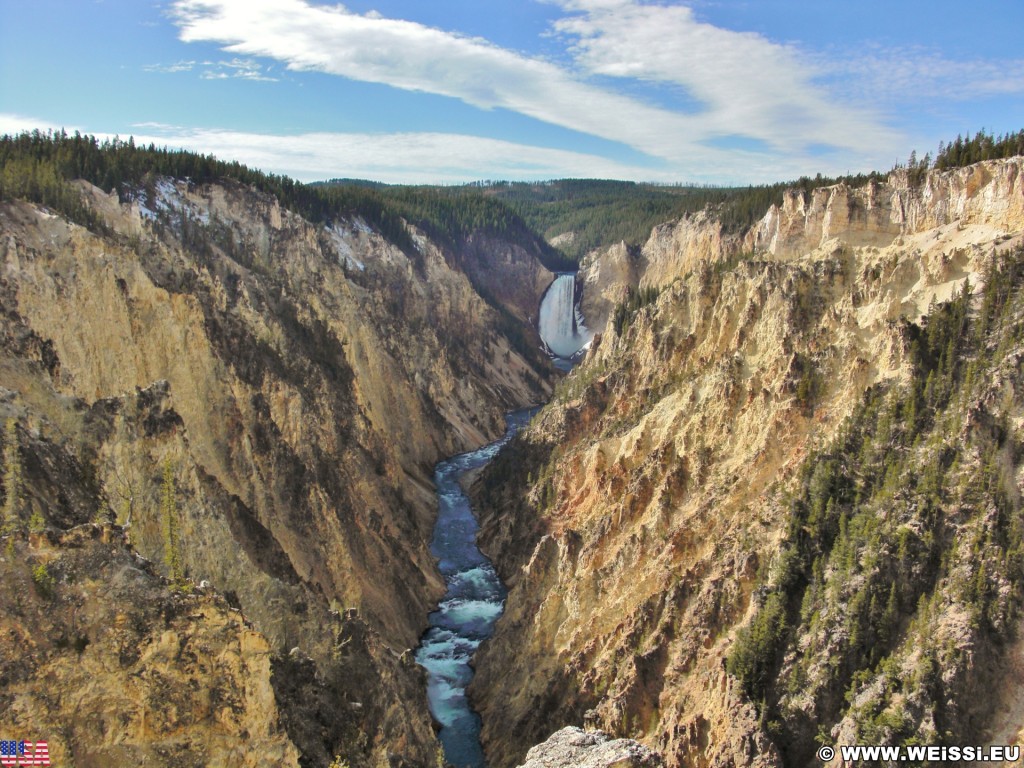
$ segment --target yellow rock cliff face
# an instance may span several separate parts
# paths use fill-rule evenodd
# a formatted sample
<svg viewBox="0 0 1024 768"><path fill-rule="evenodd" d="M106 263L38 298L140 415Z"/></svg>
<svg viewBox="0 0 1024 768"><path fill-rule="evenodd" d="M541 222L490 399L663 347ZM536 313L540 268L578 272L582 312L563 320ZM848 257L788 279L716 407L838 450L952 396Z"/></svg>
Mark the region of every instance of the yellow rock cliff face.
<svg viewBox="0 0 1024 768"><path fill-rule="evenodd" d="M580 276L586 287L582 308L591 328L600 330L627 287L667 284L692 272L702 261L723 261L744 253L784 260L832 250L839 242L848 248L902 246L901 238L932 231L947 251L959 247L958 238L964 243L992 241L1001 233L1012 233L1024 228L1024 167L1018 157L930 175L919 188L910 185L905 171L894 171L886 183L873 183L855 190L844 184L816 189L808 195L797 189L785 193L781 207L773 206L756 226L744 234L724 232L717 219L705 212L656 227L642 250L631 255L623 244L589 254L581 263ZM970 234L951 239L948 226Z"/></svg>
<svg viewBox="0 0 1024 768"><path fill-rule="evenodd" d="M816 191L809 200L791 194L744 238L723 236L718 223L701 216L656 228L641 253L629 256L622 247L590 256L582 269L591 304L587 319L601 316L629 284L661 287L657 301L639 310L621 337L608 327L583 364L571 373L504 463L500 459L476 487L484 512L483 541L511 588L504 617L478 659L472 694L483 716L485 746L495 766L516 765L528 747L562 726L588 724L619 736L639 738L677 766L777 765L780 759L724 662L738 628L750 614L758 570L771 567L781 532L782 492L811 448L830 438L870 385L909 375L903 319L917 320L933 302L949 299L968 277L974 286L994 248L1018 243L1024 224L1023 162L1018 158L930 176L921 189L910 189L897 173L888 184L854 190L841 186ZM513 490L516 481L529 485L522 495Z"/></svg>
<svg viewBox="0 0 1024 768"><path fill-rule="evenodd" d="M824 245L832 238L840 238L851 247L889 245L897 237L941 228L954 223L962 227L992 227L998 230L1016 232L1024 226L1024 182L1021 178L1022 165L1019 158L987 162L954 171L929 173L920 187L910 186L906 170L893 172L885 184L872 183L862 189L851 189L844 184L816 190L807 199L799 192L787 193L781 208L773 208L746 239L744 245L753 250L766 251L780 258L799 256Z"/></svg>
<svg viewBox="0 0 1024 768"><path fill-rule="evenodd" d="M499 331L498 311L481 297L455 257L413 230L416 252L403 252L356 217L316 227L265 196L233 182L201 187L161 178L151 199L125 204L84 183L80 192L105 225L94 233L31 204L0 203L0 273L5 314L3 364L11 414L22 426L63 442L91 475L94 514L109 507L140 554L162 567L169 554L160 505L164 467L170 470L180 519L180 557L193 582L205 581L246 613L270 651L293 660L294 672L322 690L326 678L336 700L359 697L349 733L333 722L300 746L316 765L340 744L357 744L362 759L391 751L414 763L432 760L435 747L420 671L400 655L416 641L443 586L427 547L436 510L430 477L435 461L501 434L505 409L546 399L549 390L540 358ZM547 271L524 249L495 243L496 259L479 269L531 277L516 295L492 295L509 314L526 316L537 305ZM49 524L68 514L55 502L37 504ZM355 681L366 689L340 695ZM181 670L181 681L204 671Z"/></svg>
<svg viewBox="0 0 1024 768"><path fill-rule="evenodd" d="M3 732L26 740L47 740L53 765L99 766L141 764L168 766L186 764L299 766L299 754L284 729L271 680L271 648L266 639L221 599L206 595L180 595L169 590L148 564L126 552L117 530L85 524L52 540L37 536L31 544L18 540L15 554L8 552L0 564L6 588L0 595L4 688L0 717Z"/></svg>

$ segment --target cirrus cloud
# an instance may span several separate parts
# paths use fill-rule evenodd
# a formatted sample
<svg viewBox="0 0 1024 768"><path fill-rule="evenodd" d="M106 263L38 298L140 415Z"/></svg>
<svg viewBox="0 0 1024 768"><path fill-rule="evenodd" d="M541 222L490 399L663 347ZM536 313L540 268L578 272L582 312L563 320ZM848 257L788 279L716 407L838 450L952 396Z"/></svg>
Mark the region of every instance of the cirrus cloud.
<svg viewBox="0 0 1024 768"><path fill-rule="evenodd" d="M570 41L569 51L576 65L572 68L497 46L481 38L465 36L410 21L354 13L342 6L313 5L305 0L176 0L171 11L183 42L213 42L234 55L273 58L293 70L322 72L352 79L454 98L482 109L504 108L550 124L621 143L672 165L679 175L697 167L693 157L699 152L702 166L716 173L737 160L713 146L717 138L745 136L790 161L808 158L810 148L827 144L843 151L848 166L853 158L870 162L884 146L886 158L898 137L868 112L839 105L812 81L806 65L794 51L757 35L731 32L698 22L689 7L648 5L632 0L557 0L566 16L555 24L555 31ZM592 75L666 82L683 87L702 105L696 112L665 109L592 81Z"/></svg>
<svg viewBox="0 0 1024 768"><path fill-rule="evenodd" d="M650 5L628 0L555 0L570 15L556 22L555 29L570 39L576 62L588 73L615 78L628 78L681 86L704 108L688 118L689 130L700 138L740 135L760 141L785 154L799 153L808 145L825 144L865 152L893 142L896 135L868 110L852 108L831 97L813 78L820 71L795 48L770 41L759 34L726 30L698 20L690 7L679 5Z"/></svg>

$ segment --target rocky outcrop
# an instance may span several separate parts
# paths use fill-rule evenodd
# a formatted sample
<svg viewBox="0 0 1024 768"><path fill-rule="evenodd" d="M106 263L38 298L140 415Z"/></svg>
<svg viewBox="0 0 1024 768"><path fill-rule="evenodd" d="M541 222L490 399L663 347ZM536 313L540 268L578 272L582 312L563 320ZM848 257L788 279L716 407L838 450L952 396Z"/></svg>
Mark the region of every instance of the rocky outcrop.
<svg viewBox="0 0 1024 768"><path fill-rule="evenodd" d="M627 739L612 739L602 731L587 731L574 727L567 727L555 733L543 743L531 748L527 754L526 761L518 768L655 768L662 765L660 758L641 744Z"/></svg>
<svg viewBox="0 0 1024 768"><path fill-rule="evenodd" d="M323 703L305 719L284 718L290 737L311 765L325 764L341 752L357 763L393 754L392 764L432 762L435 748L420 672L402 653L414 645L443 586L427 547L436 510L430 478L435 461L501 434L505 409L546 398L546 370L532 345L508 334L523 296L480 295L454 255L414 230L415 251L403 251L354 216L316 226L281 207L276 199L230 181L202 187L163 178L129 204L84 183L79 190L102 224L90 231L27 202L0 203L0 295L7 415L16 421L30 477L19 513L22 526L38 510L47 524L60 528L108 513L126 528L131 545L166 574L173 554L192 583L204 582L245 613L276 658L288 658L302 686L273 685L276 696ZM85 501L49 483L45 445L62 444L64 463L88 480ZM488 269L511 280L545 271L527 251L510 246ZM177 546L168 542L164 512L169 486L179 526Z"/></svg>
<svg viewBox="0 0 1024 768"><path fill-rule="evenodd" d="M655 302L636 311L622 337L606 327L601 343L559 388L555 398L504 459L497 460L475 488L484 513L484 546L511 587L505 614L479 656L472 692L483 716L485 746L495 766L516 765L529 742L544 738L544 730L580 722L641 741L664 755L666 765L779 766L785 758L746 692L725 667L738 630L757 612L764 576L780 569L779 551L789 518L788 494L808 456L834 436L870 387L909 382L915 322L956 293L968 278L977 287L994 250L1021 241L1019 159L930 177L924 189L947 190L924 201L924 192L901 190L896 176L886 190L821 189L799 215L795 199L761 223L759 252L739 258L750 245L714 236L718 224L693 219L657 229L639 257L638 284L663 287ZM848 213L869 198L877 208L885 196L885 211L858 217ZM603 291L629 275L617 265Z"/></svg>
<svg viewBox="0 0 1024 768"><path fill-rule="evenodd" d="M856 190L844 183L807 192L797 189L785 192L781 206L772 206L759 223L745 233L726 233L716 218L705 211L655 228L642 248L632 253L622 244L588 254L581 263L579 279L587 286L582 307L591 329L603 330L615 304L623 300L626 289L644 285L663 286L692 272L703 262L727 263L751 256L776 260L797 259L814 252L824 256L839 247L913 250L917 243L903 242L926 232L943 241L947 251L977 242L989 242L1024 228L1024 161L1018 158L985 162L968 168L929 173L920 185L912 185L905 169L893 171L884 183L874 182ZM960 236L950 234L954 227Z"/></svg>
<svg viewBox="0 0 1024 768"><path fill-rule="evenodd" d="M639 283L644 264L637 249L631 249L623 242L604 250L594 251L582 258L576 281L583 286L581 309L589 327L600 329L606 326L616 304L622 301L628 287L636 287Z"/></svg>
<svg viewBox="0 0 1024 768"><path fill-rule="evenodd" d="M554 275L544 264L546 254L539 241L527 239L524 235L517 243L482 233L475 233L467 237L456 250L455 263L470 279L478 293L503 307L520 323L519 332L529 338L530 329L536 329L539 301L552 281Z"/></svg>
<svg viewBox="0 0 1024 768"><path fill-rule="evenodd" d="M779 258L791 258L815 250L836 237L852 247L889 245L898 237L936 229L952 224L962 227L989 227L993 233L1020 231L1024 226L1024 163L1019 157L987 162L961 169L928 173L920 187L910 184L906 169L894 171L885 184L872 183L860 189L851 189L846 184L816 189L809 196L797 191L787 192L781 207L773 207L758 226L747 235L744 245L750 250L769 253Z"/></svg>
<svg viewBox="0 0 1024 768"><path fill-rule="evenodd" d="M271 674L272 649L265 638L215 594L183 594L170 588L149 563L128 550L117 527L86 524L65 531L10 539L0 563L4 587L0 592L0 639L0 730L19 739L47 741L53 765L91 766L141 764L167 766L190 764L299 766L299 754L283 726Z"/></svg>

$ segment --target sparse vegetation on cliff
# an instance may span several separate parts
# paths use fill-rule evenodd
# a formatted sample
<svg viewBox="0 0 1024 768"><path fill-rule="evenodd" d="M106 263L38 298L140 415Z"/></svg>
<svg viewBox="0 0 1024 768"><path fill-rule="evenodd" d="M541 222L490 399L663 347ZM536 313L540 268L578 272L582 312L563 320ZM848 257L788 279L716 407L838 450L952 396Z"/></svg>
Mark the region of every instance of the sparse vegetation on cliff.
<svg viewBox="0 0 1024 768"><path fill-rule="evenodd" d="M186 584L180 532L180 524L174 466L169 458L163 464L160 494L160 517L162 528L164 555L164 561L170 580L176 589L184 589Z"/></svg>
<svg viewBox="0 0 1024 768"><path fill-rule="evenodd" d="M763 584L760 608L749 626L740 632L729 656L729 668L762 712L779 747L794 764L811 758L819 735L807 723L829 724L849 720L859 743L960 743L975 737L994 703L940 693L946 685L960 691L990 688L997 682L970 661L964 647L997 658L1011 639L1024 597L1024 518L1013 475L1021 450L1009 421L1021 406L1016 368L1024 335L1024 248L994 258L980 297L972 297L968 281L952 301L932 308L922 326L907 322L903 328L914 368L909 385L872 388L832 445L806 459L797 493L789 503L788 533L772 572Z"/></svg>
<svg viewBox="0 0 1024 768"><path fill-rule="evenodd" d="M611 317L612 326L616 335L620 336L627 331L636 313L641 309L657 300L660 291L657 286L647 286L639 289L628 288L627 295L625 299L614 307Z"/></svg>
<svg viewBox="0 0 1024 768"><path fill-rule="evenodd" d="M1014 737L1022 718L1013 700L1022 589L1020 575L1021 378L1021 250L994 257L993 248L1018 239L1024 220L1018 160L928 177L931 196L907 194L905 173L858 190L842 185L803 197L797 192L746 238L719 239L715 222L659 228L637 257L625 264L622 248L597 255L589 268L613 286L662 285L659 301L634 315L624 343L603 343L559 385L559 396L477 486L486 511L481 531L490 555L512 582L504 622L479 658L473 692L483 711L485 737L497 764L519 747L508 733L534 735L558 725L583 721L659 748L669 765L809 765L819 743L953 743Z"/></svg>
<svg viewBox="0 0 1024 768"><path fill-rule="evenodd" d="M17 430L17 421L10 417L5 424L3 456L3 476L4 500L0 517L0 534L10 534L21 528L20 509L22 502L22 488L23 478Z"/></svg>

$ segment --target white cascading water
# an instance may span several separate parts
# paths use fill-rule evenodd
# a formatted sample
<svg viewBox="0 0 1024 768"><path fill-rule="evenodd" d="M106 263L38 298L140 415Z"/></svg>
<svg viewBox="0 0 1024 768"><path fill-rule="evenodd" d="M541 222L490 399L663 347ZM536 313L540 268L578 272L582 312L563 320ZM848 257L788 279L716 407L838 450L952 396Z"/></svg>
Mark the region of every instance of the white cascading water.
<svg viewBox="0 0 1024 768"><path fill-rule="evenodd" d="M559 274L546 292L540 306L538 328L541 337L550 352L556 357L569 360L590 343L593 334L583 325L583 319L576 304L576 291L575 274Z"/></svg>

